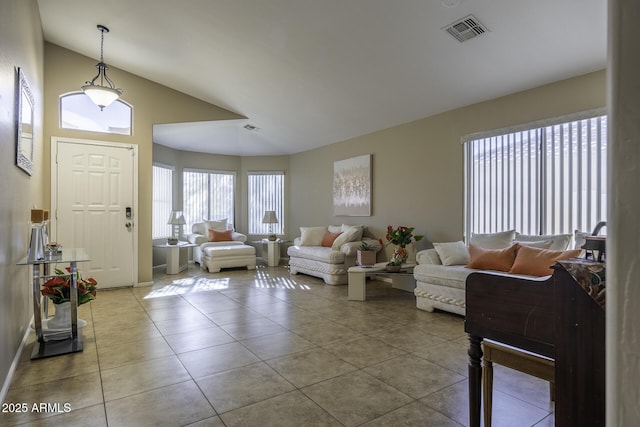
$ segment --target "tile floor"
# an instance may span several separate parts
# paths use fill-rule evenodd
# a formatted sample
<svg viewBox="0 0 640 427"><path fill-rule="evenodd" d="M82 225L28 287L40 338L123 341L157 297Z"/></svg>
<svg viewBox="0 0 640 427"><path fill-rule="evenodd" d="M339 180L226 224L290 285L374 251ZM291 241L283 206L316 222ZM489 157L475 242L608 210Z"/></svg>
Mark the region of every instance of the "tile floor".
<svg viewBox="0 0 640 427"><path fill-rule="evenodd" d="M326 286L321 280L303 275L290 276L286 267L260 267L255 271L229 270L209 275L193 265L181 275L168 276L158 269L153 286L101 291L95 301L80 307L80 317L89 322L83 330L84 352L31 362L31 343L26 347L4 403L28 403L27 413L0 413L0 425L75 426L302 426L328 425L343 426L455 426L468 424L466 362L467 342L461 317L443 312L427 313L416 309L413 294L391 289L389 283L369 282L366 302L347 301L347 286ZM495 365L493 425L498 426L551 426L554 422L547 382ZM59 403L61 411L43 412L31 411L33 403ZM71 411L65 413L63 404L69 404Z"/></svg>

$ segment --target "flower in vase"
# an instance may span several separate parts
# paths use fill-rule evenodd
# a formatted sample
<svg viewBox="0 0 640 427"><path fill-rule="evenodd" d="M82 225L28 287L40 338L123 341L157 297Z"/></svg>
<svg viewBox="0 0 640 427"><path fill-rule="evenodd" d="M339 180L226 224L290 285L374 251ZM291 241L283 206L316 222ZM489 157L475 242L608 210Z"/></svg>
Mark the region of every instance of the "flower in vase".
<svg viewBox="0 0 640 427"><path fill-rule="evenodd" d="M66 272L58 269L54 270L57 275L48 279L43 285L41 290L41 294L50 298L54 304L59 304L71 301L70 289L70 284L71 276L69 267L67 267ZM77 304L81 305L95 299L96 295L97 283L95 279L91 278L83 279L77 271L76 275L77 289Z"/></svg>
<svg viewBox="0 0 640 427"><path fill-rule="evenodd" d="M406 248L408 244L419 241L425 236L421 235L413 235L415 228L413 227L400 226L396 228L390 225L387 228L387 232L385 237L388 243L386 244L392 244L396 246L389 262L388 265L393 265L398 266L406 262L408 255ZM382 238L378 241L383 244Z"/></svg>

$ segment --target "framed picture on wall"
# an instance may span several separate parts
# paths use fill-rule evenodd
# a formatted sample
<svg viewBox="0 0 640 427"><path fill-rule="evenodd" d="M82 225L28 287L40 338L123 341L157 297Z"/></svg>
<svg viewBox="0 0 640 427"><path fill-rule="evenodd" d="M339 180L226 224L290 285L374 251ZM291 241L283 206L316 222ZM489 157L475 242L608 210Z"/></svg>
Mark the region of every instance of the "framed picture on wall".
<svg viewBox="0 0 640 427"><path fill-rule="evenodd" d="M333 194L334 216L371 216L371 153L334 162L333 179Z"/></svg>
<svg viewBox="0 0 640 427"><path fill-rule="evenodd" d="M30 175L32 174L33 166L34 140L33 128L34 122L34 99L23 71L18 67L16 71L18 84L16 94L16 116L17 120L16 151L16 165Z"/></svg>

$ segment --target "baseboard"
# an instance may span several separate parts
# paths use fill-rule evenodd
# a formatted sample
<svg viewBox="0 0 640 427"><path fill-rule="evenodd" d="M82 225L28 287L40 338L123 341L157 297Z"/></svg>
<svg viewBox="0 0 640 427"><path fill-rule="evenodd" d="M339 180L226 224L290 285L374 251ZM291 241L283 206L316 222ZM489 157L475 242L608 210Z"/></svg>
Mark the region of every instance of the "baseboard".
<svg viewBox="0 0 640 427"><path fill-rule="evenodd" d="M146 287L151 286L153 285L153 281L149 282L138 282L133 285L134 288L141 287Z"/></svg>
<svg viewBox="0 0 640 427"><path fill-rule="evenodd" d="M23 351L31 331L31 325L33 321L33 315L28 322L27 325L24 336L13 360L10 368L5 379L1 390L0 391L0 402L4 402L14 375L20 360Z"/></svg>

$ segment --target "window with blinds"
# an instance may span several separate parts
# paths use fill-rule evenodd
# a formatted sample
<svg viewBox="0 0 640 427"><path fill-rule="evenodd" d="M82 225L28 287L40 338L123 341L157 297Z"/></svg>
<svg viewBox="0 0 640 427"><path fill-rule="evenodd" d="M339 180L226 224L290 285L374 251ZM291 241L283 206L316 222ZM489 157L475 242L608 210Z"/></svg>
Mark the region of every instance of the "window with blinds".
<svg viewBox="0 0 640 427"><path fill-rule="evenodd" d="M465 165L465 234L467 241L472 233L487 233L513 229L524 234L571 234L576 230L591 231L599 221L606 221L607 187L607 116L590 113L569 120L550 122L543 125L494 134L469 137L464 143Z"/></svg>
<svg viewBox="0 0 640 427"><path fill-rule="evenodd" d="M235 202L235 173L231 172L184 170L183 175L183 213L186 223L186 230L191 230L192 224L206 220L218 220L226 218L229 224L235 224L234 208Z"/></svg>
<svg viewBox="0 0 640 427"><path fill-rule="evenodd" d="M152 217L152 239L158 239L165 238L171 235L171 227L167 222L169 219L172 209L173 191L173 167L158 164L154 164L152 170L153 175L152 180L153 194Z"/></svg>
<svg viewBox="0 0 640 427"><path fill-rule="evenodd" d="M265 235L270 233L270 228L269 224L263 224L262 221L265 211L275 211L278 223L270 225L274 234L279 235L284 234L284 172L272 172L248 172L248 220L249 234Z"/></svg>

